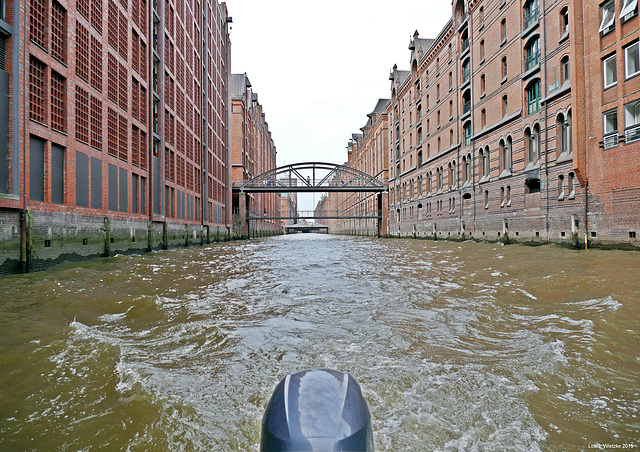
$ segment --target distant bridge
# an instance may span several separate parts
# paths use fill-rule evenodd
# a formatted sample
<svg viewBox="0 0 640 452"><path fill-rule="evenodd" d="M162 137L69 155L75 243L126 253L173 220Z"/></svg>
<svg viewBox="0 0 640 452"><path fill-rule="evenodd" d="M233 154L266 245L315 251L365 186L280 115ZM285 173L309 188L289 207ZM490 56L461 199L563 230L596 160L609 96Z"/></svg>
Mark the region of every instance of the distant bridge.
<svg viewBox="0 0 640 452"><path fill-rule="evenodd" d="M294 233L328 233L328 226L322 224L316 223L302 222L302 223L291 225L286 225L285 230L287 234Z"/></svg>
<svg viewBox="0 0 640 452"><path fill-rule="evenodd" d="M233 191L239 193L266 193L273 192L280 193L303 192L370 192L381 193L389 191L387 182L363 172L343 165L319 162L304 162L295 164L282 166L271 170L246 181L234 181Z"/></svg>
<svg viewBox="0 0 640 452"><path fill-rule="evenodd" d="M281 166L263 173L249 180L239 181L234 181L232 189L234 195L238 196L238 209L243 227L243 236L250 236L250 222L260 220L338 219L370 219L377 220L378 226L378 235L382 236L383 224L386 219L386 204L382 202L382 195L388 192L388 182L380 177L382 173L377 176L372 176L356 169L344 165L321 162L303 162L294 164ZM374 212L330 212L324 211L318 214L312 212L302 215L298 212L294 215L284 215L280 212L256 212L251 210L249 194L254 193L325 193L328 192L366 192L376 194L377 206Z"/></svg>

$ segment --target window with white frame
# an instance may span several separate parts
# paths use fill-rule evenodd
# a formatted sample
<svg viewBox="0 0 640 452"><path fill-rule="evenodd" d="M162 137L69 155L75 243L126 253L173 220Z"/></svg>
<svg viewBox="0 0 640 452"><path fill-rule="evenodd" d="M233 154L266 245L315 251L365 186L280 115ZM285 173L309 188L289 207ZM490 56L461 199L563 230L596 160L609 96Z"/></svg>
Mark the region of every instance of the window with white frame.
<svg viewBox="0 0 640 452"><path fill-rule="evenodd" d="M640 57L639 52L640 48L640 44L637 40L636 42L628 46L624 49L625 55L625 77L629 78L639 74L640 72Z"/></svg>
<svg viewBox="0 0 640 452"><path fill-rule="evenodd" d="M613 86L617 83L616 62L616 55L614 54L603 60L603 71L604 87L605 89Z"/></svg>
<svg viewBox="0 0 640 452"><path fill-rule="evenodd" d="M613 109L603 113L603 140L604 148L606 149L614 147L618 145L618 124L617 109Z"/></svg>
<svg viewBox="0 0 640 452"><path fill-rule="evenodd" d="M621 12L619 17L622 21L626 21L638 14L638 0L624 0Z"/></svg>
<svg viewBox="0 0 640 452"><path fill-rule="evenodd" d="M640 99L638 99L625 105L624 108L625 136L625 143L640 141Z"/></svg>
<svg viewBox="0 0 640 452"><path fill-rule="evenodd" d="M613 0L610 0L600 5L601 17L601 23L600 27L598 31L603 35L608 33L615 28L615 4Z"/></svg>

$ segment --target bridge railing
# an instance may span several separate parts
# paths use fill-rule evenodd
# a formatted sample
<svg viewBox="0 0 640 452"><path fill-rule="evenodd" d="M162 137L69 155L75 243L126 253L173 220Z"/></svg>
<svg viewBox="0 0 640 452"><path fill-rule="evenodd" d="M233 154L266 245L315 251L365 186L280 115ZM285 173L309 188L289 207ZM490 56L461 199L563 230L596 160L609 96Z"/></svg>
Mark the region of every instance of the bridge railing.
<svg viewBox="0 0 640 452"><path fill-rule="evenodd" d="M305 210L299 211L294 214L287 212L282 212L279 210L265 210L261 211L255 210L249 210L248 215L248 220L271 220L278 219L282 220L287 219L333 219L348 218L355 219L359 218L366 219L375 219L379 218L379 214L378 210L366 209L332 210L326 209L316 211L310 210Z"/></svg>

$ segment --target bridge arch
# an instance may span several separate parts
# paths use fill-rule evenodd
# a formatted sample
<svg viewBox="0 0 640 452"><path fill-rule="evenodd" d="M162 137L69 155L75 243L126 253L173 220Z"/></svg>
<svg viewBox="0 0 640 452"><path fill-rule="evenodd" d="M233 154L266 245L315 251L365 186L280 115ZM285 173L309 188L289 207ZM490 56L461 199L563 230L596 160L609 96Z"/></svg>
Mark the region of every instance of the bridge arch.
<svg viewBox="0 0 640 452"><path fill-rule="evenodd" d="M249 180L243 181L234 181L233 191L238 193L299 192L374 192L383 193L388 191L387 182L380 177L369 175L359 170L344 165L322 162L303 162L278 167L263 173Z"/></svg>
<svg viewBox="0 0 640 452"><path fill-rule="evenodd" d="M388 215L386 205L383 201L383 195L388 193L388 182L385 178L386 171L374 176L344 165L324 162L303 162L281 166L265 172L248 180L234 181L232 187L234 216L236 215L244 237L249 237L251 233L250 221L273 221L313 219L352 219L377 220L378 236L381 236ZM263 211L258 213L252 206L252 194L257 193L306 193L347 192L373 193L377 199L371 211L361 211L356 214L345 212L325 212L321 215L314 212L307 214L298 210L294 215L288 213Z"/></svg>

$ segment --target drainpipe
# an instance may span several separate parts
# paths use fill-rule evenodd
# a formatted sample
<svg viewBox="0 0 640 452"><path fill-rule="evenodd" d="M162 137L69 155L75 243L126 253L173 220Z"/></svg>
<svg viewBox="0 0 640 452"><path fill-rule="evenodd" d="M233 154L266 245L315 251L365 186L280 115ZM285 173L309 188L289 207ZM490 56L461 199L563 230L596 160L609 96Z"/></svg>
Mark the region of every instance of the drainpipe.
<svg viewBox="0 0 640 452"><path fill-rule="evenodd" d="M545 110L544 119L545 135L544 158L545 171L546 209L546 216L545 221L547 244L550 242L550 201L549 197L550 193L549 182L548 157L548 107L548 102L545 100ZM547 34L544 32L544 38L542 42L542 50L544 58L541 55L541 61L543 65L543 68L545 87L547 86L548 77L547 73L546 54L546 48ZM539 12L541 22L540 26L542 30L546 30L545 25L545 0L540 0Z"/></svg>

